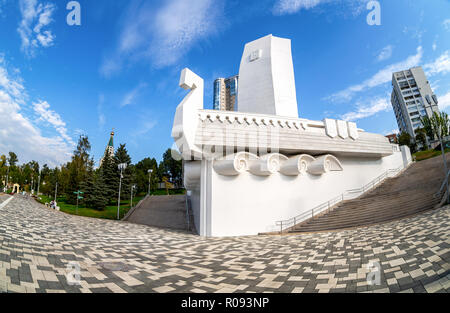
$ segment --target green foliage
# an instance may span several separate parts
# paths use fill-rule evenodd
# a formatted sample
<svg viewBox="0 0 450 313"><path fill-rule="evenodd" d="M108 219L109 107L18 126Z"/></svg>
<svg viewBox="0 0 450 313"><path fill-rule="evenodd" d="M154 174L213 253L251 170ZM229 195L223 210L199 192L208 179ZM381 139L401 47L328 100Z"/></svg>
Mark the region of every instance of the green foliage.
<svg viewBox="0 0 450 313"><path fill-rule="evenodd" d="M426 134L430 139L430 140L434 140L435 134L434 136L433 125L431 119L427 116L421 118L421 122L423 126L423 128Z"/></svg>
<svg viewBox="0 0 450 313"><path fill-rule="evenodd" d="M9 152L8 162L9 166L14 167L15 167L18 162L18 158L16 154L13 152Z"/></svg>
<svg viewBox="0 0 450 313"><path fill-rule="evenodd" d="M130 198L132 182L134 181L134 168L131 164L131 158L129 155L125 144L121 144L117 150L114 159L116 166L123 163L127 165L126 169L122 172L121 198L122 200ZM120 172L118 169L119 178L120 180Z"/></svg>
<svg viewBox="0 0 450 313"><path fill-rule="evenodd" d="M399 144L401 146L405 145L409 147L412 153L414 153L416 150L416 146L412 139L411 135L409 133L405 132L404 132L400 134L398 138Z"/></svg>
<svg viewBox="0 0 450 313"><path fill-rule="evenodd" d="M427 136L432 140L448 136L449 134L449 128L450 124L448 114L444 112L433 112L432 118L426 117L420 118Z"/></svg>
<svg viewBox="0 0 450 313"><path fill-rule="evenodd" d="M182 164L181 157L178 152L171 150L173 149L168 149L164 154L162 164L163 176L167 176L166 175L170 176L171 182L172 182L177 186L181 186L182 184ZM174 158L176 156L177 160Z"/></svg>
<svg viewBox="0 0 450 313"><path fill-rule="evenodd" d="M162 179L158 166L156 159L152 158L145 158L136 164L134 168L135 170L135 176L137 187L138 192L143 192L147 193L148 191L149 177L151 180L151 190L157 190L157 185ZM149 175L148 170L153 170L151 177Z"/></svg>
<svg viewBox="0 0 450 313"><path fill-rule="evenodd" d="M83 198L79 202L79 214L86 216L116 219L117 215L117 201L120 177L120 173L117 164L126 163L127 167L123 173L121 197L121 217L130 209L125 206L130 202L131 185L137 185L133 195L133 201L135 205L148 191L149 178L148 169L153 170L151 177L151 186L152 194L166 195L166 190L158 190L158 184L165 177L178 187L182 186L182 161L173 158L170 148L165 152L162 160L159 164L155 158L146 158L134 165L124 143L120 145L113 156L104 158L102 165L99 169L94 169L94 162L90 155L91 145L87 136L80 136L78 143L70 162L55 168L50 168L45 164L41 167L38 162L32 161L25 164L19 165L17 156L13 151L6 155L0 155L0 188L8 173L9 184L18 183L22 189L30 192L32 187L36 192L40 173L40 191L47 203L54 199L56 188L58 204L64 212L75 214L77 196L73 193L79 190L84 191ZM183 194L185 189L169 190L169 194ZM142 196L134 197L135 193Z"/></svg>
<svg viewBox="0 0 450 313"><path fill-rule="evenodd" d="M71 162L67 164L69 176L68 183L66 190L65 189L67 202L71 204L77 204L77 198L74 192L80 189L81 183L85 181L89 167L91 166L91 163L89 154L91 147L90 143L87 136L80 136L78 143Z"/></svg>
<svg viewBox="0 0 450 313"><path fill-rule="evenodd" d="M436 150L432 149L432 150L421 151L413 154L413 158L414 157L416 161L421 161L429 159L434 157L441 156L442 154L441 150ZM445 153L449 153L450 151L450 149L445 149Z"/></svg>
<svg viewBox="0 0 450 313"><path fill-rule="evenodd" d="M422 151L425 151L429 149L427 142L427 137L425 129L421 128L416 130L416 137L415 139L417 143L421 144L422 148Z"/></svg>
<svg viewBox="0 0 450 313"><path fill-rule="evenodd" d="M92 168L88 172L85 182L82 183L82 190L85 191L83 204L87 207L100 211L104 210L109 202L106 191L106 186L100 173L95 173Z"/></svg>

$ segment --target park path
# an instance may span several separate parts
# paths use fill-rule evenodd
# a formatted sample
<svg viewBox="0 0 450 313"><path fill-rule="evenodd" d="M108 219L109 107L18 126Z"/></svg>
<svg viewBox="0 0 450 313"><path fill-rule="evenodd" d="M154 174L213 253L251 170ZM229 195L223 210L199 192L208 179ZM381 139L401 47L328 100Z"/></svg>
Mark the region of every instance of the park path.
<svg viewBox="0 0 450 313"><path fill-rule="evenodd" d="M185 292L189 293L208 292L450 292L450 206L386 224L341 232L307 234L288 236L259 236L224 238L205 238L188 233L168 230L125 222L95 219L69 215L48 209L32 200L17 196L0 210L0 292ZM368 264L371 260L379 263L381 272L379 284L371 286L367 284ZM79 269L80 278L79 284L69 285L66 274Z"/></svg>

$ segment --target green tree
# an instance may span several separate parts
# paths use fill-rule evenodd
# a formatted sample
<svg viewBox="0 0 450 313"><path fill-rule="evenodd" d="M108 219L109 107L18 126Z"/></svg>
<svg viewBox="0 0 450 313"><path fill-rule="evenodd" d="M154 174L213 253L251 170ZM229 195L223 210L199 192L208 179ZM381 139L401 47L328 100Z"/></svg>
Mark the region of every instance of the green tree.
<svg viewBox="0 0 450 313"><path fill-rule="evenodd" d="M93 168L94 166L94 162L95 161L91 160L88 165L88 169L85 181L82 184L82 191L84 191L84 199L83 203L89 208L97 210L104 210L107 205L109 201L107 195L106 187L101 176L100 172L95 172Z"/></svg>
<svg viewBox="0 0 450 313"><path fill-rule="evenodd" d="M439 137L443 138L449 135L449 118L447 113L443 112L439 113L433 111L433 115L431 119L431 122L434 135L439 138Z"/></svg>
<svg viewBox="0 0 450 313"><path fill-rule="evenodd" d="M423 128L426 134L430 140L435 140L435 136L433 128L433 124L431 120L428 116L425 116L421 118L421 122L423 126Z"/></svg>
<svg viewBox="0 0 450 313"><path fill-rule="evenodd" d="M76 149L72 157L72 161L68 165L68 173L69 175L67 188L66 193L66 198L67 202L71 204L75 204L77 200L77 195L73 193L77 191L81 188L81 184L86 178L88 169L90 162L90 158L89 154L91 147L91 145L87 136L80 136Z"/></svg>
<svg viewBox="0 0 450 313"><path fill-rule="evenodd" d="M104 210L109 202L109 200L107 197L106 191L106 187L102 177L100 174L94 174L94 183L90 190L89 191L91 195L90 202L88 203L89 207L98 210Z"/></svg>
<svg viewBox="0 0 450 313"><path fill-rule="evenodd" d="M119 184L119 173L114 158L109 157L105 157L99 172L105 185L105 194L109 201L112 199L117 199L117 196Z"/></svg>
<svg viewBox="0 0 450 313"><path fill-rule="evenodd" d="M18 162L18 158L16 154L13 152L9 152L9 155L8 160L9 166L14 167L15 167Z"/></svg>
<svg viewBox="0 0 450 313"><path fill-rule="evenodd" d="M125 144L120 144L120 145L115 154L114 159L116 167L121 163L127 164L127 168L123 171L121 194L121 200L129 199L131 190L131 186L133 182L133 168L131 165L131 158L129 155ZM119 180L120 178L120 171L119 174Z"/></svg>
<svg viewBox="0 0 450 313"><path fill-rule="evenodd" d="M425 151L429 149L427 142L427 137L426 132L424 128L421 128L416 130L416 139L415 137L416 142L420 144L422 146L422 150Z"/></svg>
<svg viewBox="0 0 450 313"><path fill-rule="evenodd" d="M157 190L157 184L161 181L161 177L158 170L158 164L155 158L146 158L138 162L135 166L135 172L137 188L137 192L148 192L149 175L148 171L151 169L153 171L151 177L151 190Z"/></svg>
<svg viewBox="0 0 450 313"><path fill-rule="evenodd" d="M177 157L177 161L173 156L177 153L176 151L172 151L172 149L168 149L163 155L162 166L164 173L169 175L172 182L177 186L181 186L182 184L182 163L181 158Z"/></svg>
<svg viewBox="0 0 450 313"><path fill-rule="evenodd" d="M416 146L410 134L406 132L402 132L399 136L399 144L400 146L404 146L405 145L409 147L412 153L414 153L416 150Z"/></svg>

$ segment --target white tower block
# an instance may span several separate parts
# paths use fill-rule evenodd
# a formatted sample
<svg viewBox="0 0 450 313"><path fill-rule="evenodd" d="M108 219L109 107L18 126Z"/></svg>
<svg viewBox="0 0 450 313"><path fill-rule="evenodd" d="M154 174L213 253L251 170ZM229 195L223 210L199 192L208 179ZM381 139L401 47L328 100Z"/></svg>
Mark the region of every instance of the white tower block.
<svg viewBox="0 0 450 313"><path fill-rule="evenodd" d="M267 36L246 44L240 66L239 77L238 107L240 112L268 114L281 116L298 118L298 112L294 72L291 49L291 40L268 35Z"/></svg>

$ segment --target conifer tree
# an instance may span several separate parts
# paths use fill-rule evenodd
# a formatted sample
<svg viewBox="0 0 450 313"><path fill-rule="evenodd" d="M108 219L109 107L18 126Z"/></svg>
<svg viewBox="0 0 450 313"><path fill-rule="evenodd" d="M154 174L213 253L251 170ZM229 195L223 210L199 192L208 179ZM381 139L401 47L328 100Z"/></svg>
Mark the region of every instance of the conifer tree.
<svg viewBox="0 0 450 313"><path fill-rule="evenodd" d="M117 199L118 188L119 184L119 175L117 166L114 158L110 157L106 157L103 161L102 165L100 169L100 173L102 181L105 186L104 191L105 189L105 195L109 202L114 199Z"/></svg>
<svg viewBox="0 0 450 313"><path fill-rule="evenodd" d="M117 150L115 154L115 162L117 165L123 163L127 164L127 168L123 171L121 195L121 199L125 200L130 198L131 186L133 182L133 169L131 165L131 159L126 148L126 144L121 144ZM120 171L119 174L120 177Z"/></svg>

